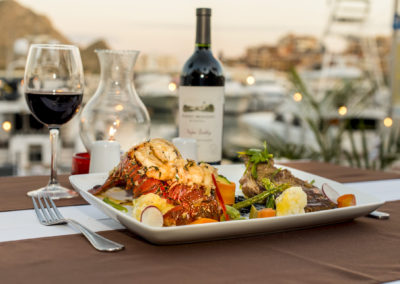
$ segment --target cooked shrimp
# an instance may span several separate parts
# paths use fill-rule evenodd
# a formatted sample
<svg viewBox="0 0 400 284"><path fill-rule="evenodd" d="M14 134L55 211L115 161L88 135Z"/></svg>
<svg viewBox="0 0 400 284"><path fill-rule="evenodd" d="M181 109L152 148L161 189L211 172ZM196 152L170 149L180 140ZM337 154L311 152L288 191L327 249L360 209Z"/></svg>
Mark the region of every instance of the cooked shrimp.
<svg viewBox="0 0 400 284"><path fill-rule="evenodd" d="M205 173L203 183L203 185L207 187L208 188L214 188L214 185L212 177L213 173L214 174L216 178L218 175L217 169L213 167L208 164L204 163L200 163L199 167L201 167Z"/></svg>
<svg viewBox="0 0 400 284"><path fill-rule="evenodd" d="M204 178L204 172L202 168L197 165L194 161L190 160L186 160L182 159L181 161L177 163L177 172L178 178L180 183L188 185L198 184L202 185Z"/></svg>
<svg viewBox="0 0 400 284"><path fill-rule="evenodd" d="M180 154L174 145L170 142L166 140L162 139L154 139L149 142L149 144L151 149L156 157L164 163L169 162L173 162L177 160L182 158Z"/></svg>
<svg viewBox="0 0 400 284"><path fill-rule="evenodd" d="M202 185L208 188L214 188L211 174L216 173L216 169L209 165L204 163L197 165L195 161L183 159L178 151L173 144L163 139L151 139L153 140L140 144L133 149L134 153L133 154L137 162L146 168L146 176L160 180L175 180L181 184L191 185L195 184Z"/></svg>
<svg viewBox="0 0 400 284"><path fill-rule="evenodd" d="M173 145L167 141L162 139L154 139L149 142L146 142L139 145L134 149L134 154L136 161L142 165L147 168L146 176L161 180L169 180L173 178L176 174L176 170L173 164L180 155L179 153Z"/></svg>

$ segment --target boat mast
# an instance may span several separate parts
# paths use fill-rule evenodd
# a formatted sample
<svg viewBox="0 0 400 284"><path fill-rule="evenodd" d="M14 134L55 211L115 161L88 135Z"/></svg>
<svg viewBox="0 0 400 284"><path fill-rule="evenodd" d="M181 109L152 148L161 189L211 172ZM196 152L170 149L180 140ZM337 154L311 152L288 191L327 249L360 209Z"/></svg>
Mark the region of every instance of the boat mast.
<svg viewBox="0 0 400 284"><path fill-rule="evenodd" d="M324 31L321 40L325 50L323 56L321 70L321 74L318 86L318 97L324 97L325 88L329 75L329 67L333 65L344 65L348 60L347 56L342 54L343 50L339 51L331 49L328 42L332 39L338 43L343 42L345 45L350 39L360 44L361 50L361 67L365 73L369 76L376 85L377 89L374 99L374 106L390 107L390 101L385 102L384 96L385 90L385 85L376 41L372 36L367 34L366 27L369 21L370 9L370 0L335 0L331 5L330 14ZM385 95L388 96L388 91Z"/></svg>
<svg viewBox="0 0 400 284"><path fill-rule="evenodd" d="M400 56L399 51L400 53L398 42L398 34L400 29L400 25L399 4L398 0L394 0L393 17L392 44L391 49L390 60L389 60L391 70L390 79L391 102L392 102L393 109L390 110L390 115L394 115L400 118L400 66L399 62Z"/></svg>

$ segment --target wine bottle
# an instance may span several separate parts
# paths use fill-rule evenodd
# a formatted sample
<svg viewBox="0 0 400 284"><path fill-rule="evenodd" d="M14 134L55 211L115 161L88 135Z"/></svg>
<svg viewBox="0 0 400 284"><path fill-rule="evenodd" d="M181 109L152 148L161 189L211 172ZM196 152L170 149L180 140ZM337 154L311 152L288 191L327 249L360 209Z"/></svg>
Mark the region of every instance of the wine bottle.
<svg viewBox="0 0 400 284"><path fill-rule="evenodd" d="M225 80L221 65L214 57L211 50L211 36L210 27L211 9L207 8L198 8L196 11L197 20L196 25L196 34L195 51L186 62L181 73L179 93L179 137L194 138L197 140L197 152L198 161L202 161L214 164L220 163L222 155L222 138L223 120L224 88Z"/></svg>

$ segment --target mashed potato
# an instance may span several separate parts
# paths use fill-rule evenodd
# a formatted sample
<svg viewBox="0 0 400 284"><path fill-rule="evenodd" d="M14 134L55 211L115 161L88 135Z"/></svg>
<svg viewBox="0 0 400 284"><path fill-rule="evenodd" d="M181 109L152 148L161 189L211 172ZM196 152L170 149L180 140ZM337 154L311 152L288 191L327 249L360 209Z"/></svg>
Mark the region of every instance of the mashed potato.
<svg viewBox="0 0 400 284"><path fill-rule="evenodd" d="M307 194L303 191L301 187L290 187L283 192L276 200L276 216L283 216L301 214L305 213L304 209L307 204Z"/></svg>
<svg viewBox="0 0 400 284"><path fill-rule="evenodd" d="M150 206L154 206L158 208L162 213L163 215L167 212L174 207L174 206L168 203L166 199L164 199L153 193L148 193L150 194L145 194L136 199L133 200L133 208L132 213L133 217L140 221L140 219L142 212L146 207Z"/></svg>

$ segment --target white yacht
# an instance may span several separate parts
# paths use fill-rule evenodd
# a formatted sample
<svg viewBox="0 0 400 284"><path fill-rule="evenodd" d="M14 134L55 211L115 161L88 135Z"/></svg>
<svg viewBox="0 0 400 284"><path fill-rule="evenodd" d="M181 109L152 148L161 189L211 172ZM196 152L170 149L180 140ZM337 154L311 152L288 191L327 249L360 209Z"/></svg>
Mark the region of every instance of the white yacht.
<svg viewBox="0 0 400 284"><path fill-rule="evenodd" d="M228 79L225 83L225 101L224 112L227 114L239 114L244 113L249 110L250 105L252 97L251 91L249 86L244 85L239 82Z"/></svg>
<svg viewBox="0 0 400 284"><path fill-rule="evenodd" d="M146 106L158 110L169 111L177 109L178 105L178 101L177 84L170 75L166 74L152 73L143 73L136 76L135 81L135 86L138 93L141 99Z"/></svg>
<svg viewBox="0 0 400 284"><path fill-rule="evenodd" d="M283 102L288 92L286 85L287 85L286 80L283 76L278 75L277 71L271 70L266 71L254 70L251 76L255 79L248 83L253 83L249 86L249 90L252 95L251 111L258 111L273 110Z"/></svg>

